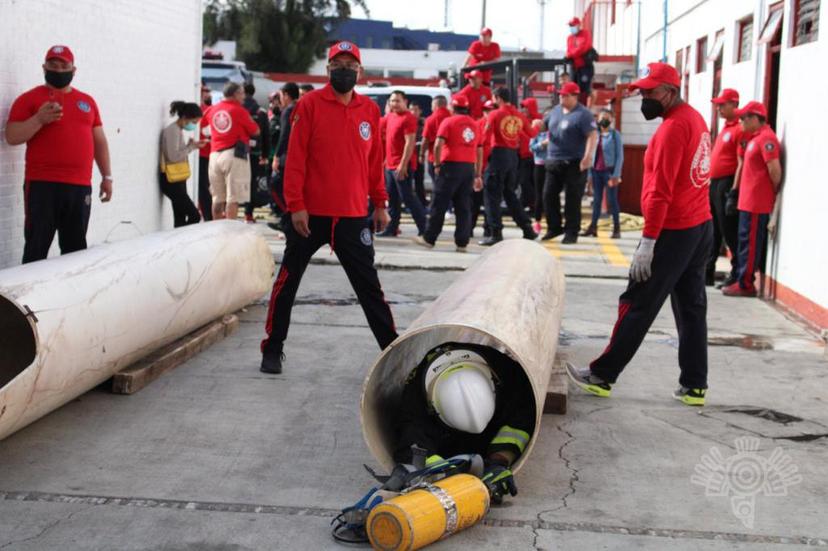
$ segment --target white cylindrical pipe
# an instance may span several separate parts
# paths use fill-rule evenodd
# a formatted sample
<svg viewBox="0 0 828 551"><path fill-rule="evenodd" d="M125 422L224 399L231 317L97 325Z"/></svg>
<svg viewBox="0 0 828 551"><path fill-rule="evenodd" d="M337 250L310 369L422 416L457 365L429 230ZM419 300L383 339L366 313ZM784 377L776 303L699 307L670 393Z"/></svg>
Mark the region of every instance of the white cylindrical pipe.
<svg viewBox="0 0 828 551"><path fill-rule="evenodd" d="M98 385L133 362L196 329L261 297L269 289L275 265L267 243L255 230L235 221L215 221L96 247L84 251L0 271L0 440Z"/></svg>
<svg viewBox="0 0 828 551"><path fill-rule="evenodd" d="M374 457L389 470L393 467L394 432L393 421L407 376L433 348L446 343L483 345L505 354L520 366L530 382L534 395L525 398L535 404L535 424L530 442L512 470L518 470L530 454L538 433L548 384L555 359L564 301L565 283L561 264L539 244L521 239L502 241L485 253L412 323L408 330L380 355L366 377L361 402L361 419L364 438Z"/></svg>

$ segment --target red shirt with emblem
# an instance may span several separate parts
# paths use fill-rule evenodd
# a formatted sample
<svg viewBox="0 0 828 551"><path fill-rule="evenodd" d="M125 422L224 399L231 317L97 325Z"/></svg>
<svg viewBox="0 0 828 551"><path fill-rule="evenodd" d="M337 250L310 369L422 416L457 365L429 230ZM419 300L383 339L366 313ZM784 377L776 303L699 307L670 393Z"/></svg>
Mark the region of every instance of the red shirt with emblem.
<svg viewBox="0 0 828 551"><path fill-rule="evenodd" d="M577 34L570 34L567 38L567 46L566 57L573 60L573 64L575 69L583 68L586 64L584 57L587 52L593 47L591 33L586 29L581 29Z"/></svg>
<svg viewBox="0 0 828 551"><path fill-rule="evenodd" d="M441 152L441 162L476 163L477 146L480 138L478 125L474 119L467 115L454 115L444 120L441 124L437 134L438 138L445 140Z"/></svg>
<svg viewBox="0 0 828 551"><path fill-rule="evenodd" d="M738 209L742 211L758 214L768 214L772 212L776 196L776 192L767 167L767 163L780 157L780 145L777 137L769 125L764 125L750 140L744 150L744 159L740 179Z"/></svg>
<svg viewBox="0 0 828 551"><path fill-rule="evenodd" d="M407 110L401 113L389 112L386 116L385 163L387 168L393 170L397 168L402 159L405 146L405 135L416 134L418 125L416 117Z"/></svg>
<svg viewBox="0 0 828 551"><path fill-rule="evenodd" d="M380 132L380 110L372 100L355 92L347 107L338 100L331 86L327 85L304 95L294 109L284 177L284 194L289 212L307 210L310 215L336 217L352 217L367 216L367 198L371 199L374 205L384 205L387 198L382 163L382 144Z"/></svg>
<svg viewBox="0 0 828 551"><path fill-rule="evenodd" d="M225 99L209 108L202 116L210 122L211 153L233 148L238 141L249 144L250 138L258 132L259 128L246 109L239 102Z"/></svg>
<svg viewBox="0 0 828 551"><path fill-rule="evenodd" d="M742 131L738 118L732 120L726 121L725 126L718 135L713 147L711 158L711 173L710 175L712 179L728 177L735 174L737 166L737 150Z"/></svg>
<svg viewBox="0 0 828 551"><path fill-rule="evenodd" d="M475 119L483 118L484 114L483 107L486 101L492 100L493 96L490 88L482 85L476 90L471 84L467 84L458 94L466 97L469 103L469 115Z"/></svg>
<svg viewBox="0 0 828 551"><path fill-rule="evenodd" d="M490 142L490 147L501 147L518 150L520 143L520 135L524 134L529 138L533 137L538 133L538 129L531 127L528 118L511 104L505 104L489 113L483 140Z"/></svg>
<svg viewBox="0 0 828 551"><path fill-rule="evenodd" d="M501 50L498 42L491 42L487 47L479 40L474 40L470 45L468 52L473 58L470 63L471 66L496 60L501 57ZM482 76L484 82L490 82L492 77L492 70L481 70Z"/></svg>
<svg viewBox="0 0 828 551"><path fill-rule="evenodd" d="M424 139L428 139L428 161L432 164L434 161L434 144L437 137L437 133L441 123L447 118L451 116L451 112L445 107L439 108L426 118L423 134Z"/></svg>
<svg viewBox="0 0 828 551"><path fill-rule="evenodd" d="M20 95L12 104L7 122L23 122L34 116L45 102L56 102L62 105L63 113L60 119L44 126L27 142L26 148L25 179L29 181L45 181L87 186L91 185L94 150L93 128L102 126L99 110L92 97L73 88L68 92L62 92L45 85L41 85Z"/></svg>
<svg viewBox="0 0 828 551"><path fill-rule="evenodd" d="M645 219L643 237L658 239L662 229L676 230L694 227L711 219L709 200L710 162L710 135L706 123L698 112L687 104L683 103L668 112L648 144L645 155L643 183L641 199L642 213Z"/></svg>

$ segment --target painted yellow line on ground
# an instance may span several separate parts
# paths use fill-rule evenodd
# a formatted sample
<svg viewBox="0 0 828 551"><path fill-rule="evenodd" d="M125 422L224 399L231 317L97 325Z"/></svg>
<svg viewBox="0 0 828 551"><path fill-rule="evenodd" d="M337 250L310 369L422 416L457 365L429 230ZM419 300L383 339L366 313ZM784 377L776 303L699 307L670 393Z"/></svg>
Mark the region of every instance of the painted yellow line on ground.
<svg viewBox="0 0 828 551"><path fill-rule="evenodd" d="M543 244L543 245L555 258L574 256L598 256L602 253L597 248L592 250L575 250L568 248L564 249L560 247L559 243L551 241Z"/></svg>
<svg viewBox="0 0 828 551"><path fill-rule="evenodd" d="M604 257L613 266L625 267L625 268L630 266L629 260L626 257L611 238L598 236L597 241L600 245Z"/></svg>

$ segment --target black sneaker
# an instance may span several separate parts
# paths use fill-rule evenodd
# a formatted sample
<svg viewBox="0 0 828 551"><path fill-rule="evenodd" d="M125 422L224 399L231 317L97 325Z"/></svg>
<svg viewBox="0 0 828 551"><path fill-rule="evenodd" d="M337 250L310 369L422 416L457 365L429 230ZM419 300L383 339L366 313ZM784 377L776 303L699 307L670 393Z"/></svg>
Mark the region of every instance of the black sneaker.
<svg viewBox="0 0 828 551"><path fill-rule="evenodd" d="M577 243L578 239L578 238L577 234L568 234L564 236L564 237L561 241L562 244L573 244Z"/></svg>
<svg viewBox="0 0 828 551"><path fill-rule="evenodd" d="M486 247L495 245L503 240L503 236L490 236L478 242L479 245Z"/></svg>
<svg viewBox="0 0 828 551"><path fill-rule="evenodd" d="M282 374L282 364L285 359L284 353L265 352L263 355L260 370L261 372L271 374Z"/></svg>
<svg viewBox="0 0 828 551"><path fill-rule="evenodd" d="M590 368L578 368L567 362L565 366L568 376L573 383L582 389L597 396L604 397L610 397L611 393L611 385L605 381L591 374Z"/></svg>
<svg viewBox="0 0 828 551"><path fill-rule="evenodd" d="M687 405L699 407L705 405L706 389L693 389L680 386L673 394L673 398Z"/></svg>
<svg viewBox="0 0 828 551"><path fill-rule="evenodd" d="M555 238L563 234L563 230L556 230L552 231L550 230L545 233L541 238L542 241L547 241Z"/></svg>
<svg viewBox="0 0 828 551"><path fill-rule="evenodd" d="M523 238L529 240L536 240L538 237L538 233L535 232L531 226L532 225L527 225L527 226L523 228Z"/></svg>

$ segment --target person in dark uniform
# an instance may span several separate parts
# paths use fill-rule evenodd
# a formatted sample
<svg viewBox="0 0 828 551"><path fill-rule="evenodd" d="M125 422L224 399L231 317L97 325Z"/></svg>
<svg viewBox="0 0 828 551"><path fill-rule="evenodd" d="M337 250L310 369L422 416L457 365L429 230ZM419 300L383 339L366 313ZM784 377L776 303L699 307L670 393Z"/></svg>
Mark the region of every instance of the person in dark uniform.
<svg viewBox="0 0 828 551"><path fill-rule="evenodd" d="M209 136L209 120L202 118L199 122L199 141L204 144L199 149L198 199L198 206L201 216L204 221L212 221L212 197L210 192L209 171L209 158L211 150ZM202 84L201 89L201 109L202 113L206 112L207 108L212 105L212 98L210 88Z"/></svg>
<svg viewBox="0 0 828 551"><path fill-rule="evenodd" d="M245 98L243 104L259 127L260 131L258 136L251 140L249 160L251 168L250 199L245 205L245 222L250 223L255 223L253 216L254 208L261 206L258 201L257 194L259 178L265 175L267 166L267 153L270 148L269 135L269 126L267 118L267 113L254 98L255 88L254 84L249 83L244 85Z"/></svg>
<svg viewBox="0 0 828 551"><path fill-rule="evenodd" d="M620 297L618 318L605 351L586 368L580 369L567 364L568 375L577 386L598 396L608 397L617 378L636 353L666 299L670 297L679 335L679 387L672 396L688 405L704 406L707 386L707 299L705 287L705 273L713 235L709 202L710 162L710 134L702 116L680 98L680 77L676 69L666 63L651 63L642 73L642 77L631 85L632 90L640 89L643 98L641 110L647 121L662 116L663 121L649 142L645 156L641 203L644 220L643 236L634 254L628 287Z"/></svg>
<svg viewBox="0 0 828 551"><path fill-rule="evenodd" d="M478 133L481 141L480 148L481 155L480 170L480 174L485 178L488 165L488 161L491 151L491 145L490 140L485 140L485 130L489 114L498 107L490 100L483 105L484 117L478 120ZM488 237L492 234L488 223L485 219L485 213L483 210L484 201L483 180L476 183L473 189L471 222L470 235L473 236L479 218L482 211L484 215L483 228L483 237Z"/></svg>
<svg viewBox="0 0 828 551"><path fill-rule="evenodd" d="M471 236L471 198L475 181L480 181L479 161L478 157L479 129L477 122L469 116L469 104L466 97L458 94L452 100L451 104L454 114L443 121L438 129L435 147L435 172L437 176L431 210L423 235L414 238L414 242L429 249L433 247L442 230L446 212L450 204L454 205L456 221L454 238L457 252L465 252Z"/></svg>
<svg viewBox="0 0 828 551"><path fill-rule="evenodd" d="M738 119L739 93L733 89L723 89L719 97L710 100L716 105L718 113L725 121L724 126L717 136L711 154L711 173L710 200L714 226L714 240L705 281L709 285L714 285L715 279L716 263L720 255L723 240L731 252L731 271L726 280L717 287L722 288L737 282L738 228L738 214L728 215L726 208L727 197L733 187L738 161L737 150L742 137L742 130Z"/></svg>
<svg viewBox="0 0 828 551"><path fill-rule="evenodd" d="M46 84L33 88L17 98L11 106L4 136L9 145L26 144L24 199L25 216L23 264L47 258L49 249L57 232L61 254L66 254L87 248L86 236L92 203L92 167L94 159L102 176L99 195L102 202L111 200L113 186L108 145L97 105L93 98L71 86L76 69L73 54L67 46L55 45L47 51L43 67Z"/></svg>
<svg viewBox="0 0 828 551"><path fill-rule="evenodd" d="M499 107L489 114L483 140L490 142L492 147L484 183L484 200L486 212L486 219L491 229L491 236L478 243L483 246L490 246L502 241L502 224L501 201L505 200L508 208L517 225L523 230L523 238L533 240L539 236L533 230L531 220L524 210L516 194L518 162L518 151L520 135L525 132L531 138L538 132L537 127L531 125L527 118L511 104L511 97L507 88L498 88L495 92L495 102ZM484 147L482 142L479 147Z"/></svg>
<svg viewBox="0 0 828 551"><path fill-rule="evenodd" d="M484 458L484 480L495 503L500 503L506 494L516 495L517 491L510 468L526 450L534 430L536 415L531 384L520 366L504 355L485 347L472 345L447 344L430 351L419 365L408 376L395 417L396 436L393 457L397 463L409 464L413 462L413 445L426 451L426 466L455 455L478 454Z"/></svg>
<svg viewBox="0 0 828 551"><path fill-rule="evenodd" d="M422 205L427 208L429 201L427 200L424 180L426 167L423 159L425 151L423 148L425 119L422 115L422 109L418 103L411 102L409 106L409 110L418 122L417 130L415 140L415 153L411 156L412 170L412 176L416 195L419 198Z"/></svg>
<svg viewBox="0 0 828 551"><path fill-rule="evenodd" d="M291 218L283 260L271 294L265 329L267 335L260 346L263 354L260 370L266 373L282 373L283 344L288 332L292 307L302 276L314 253L325 244L329 244L344 269L368 320L369 325L381 349L386 348L397 336L392 313L384 297L374 262L373 236L367 220L369 197L373 205L373 229L380 232L389 222L382 164L383 145L380 136L380 110L372 100L352 91L362 70L359 48L351 42L343 41L332 45L328 54L329 85L304 95L293 111L284 177L284 195Z"/></svg>
<svg viewBox="0 0 828 551"><path fill-rule="evenodd" d="M291 131L291 120L300 94L298 86L291 81L283 85L280 91L281 99L280 130L279 139L275 149L272 164L272 168L274 175L274 200L283 213L287 210L284 197L284 181L285 167ZM283 217L279 227L280 231L284 231L288 223L287 217Z"/></svg>

